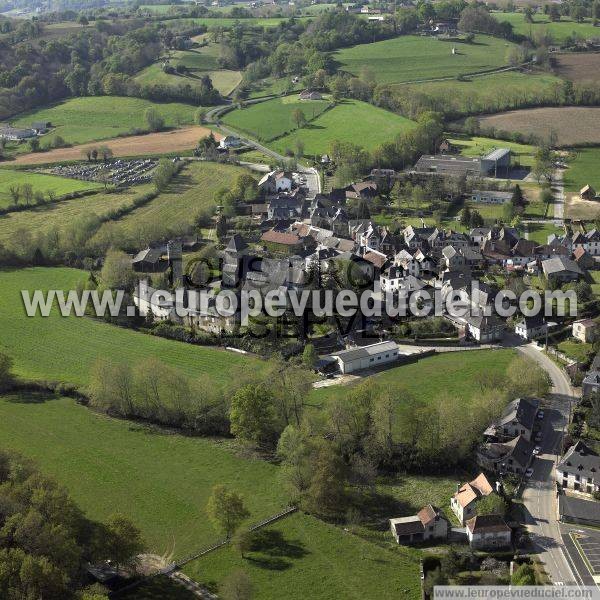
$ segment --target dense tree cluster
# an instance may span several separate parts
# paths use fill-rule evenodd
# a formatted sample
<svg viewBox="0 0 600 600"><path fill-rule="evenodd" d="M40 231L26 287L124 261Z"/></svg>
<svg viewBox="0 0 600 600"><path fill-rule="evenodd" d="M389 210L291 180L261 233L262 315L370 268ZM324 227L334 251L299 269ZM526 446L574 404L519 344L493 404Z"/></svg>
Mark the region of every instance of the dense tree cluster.
<svg viewBox="0 0 600 600"><path fill-rule="evenodd" d="M85 580L85 564L111 559L121 566L127 565L144 548L139 532L128 519L118 515L111 517L105 525L89 521L61 487L52 480L40 474L30 462L15 454L0 451L0 596L8 600L38 599L53 600L85 599L90 597L82 587Z"/></svg>

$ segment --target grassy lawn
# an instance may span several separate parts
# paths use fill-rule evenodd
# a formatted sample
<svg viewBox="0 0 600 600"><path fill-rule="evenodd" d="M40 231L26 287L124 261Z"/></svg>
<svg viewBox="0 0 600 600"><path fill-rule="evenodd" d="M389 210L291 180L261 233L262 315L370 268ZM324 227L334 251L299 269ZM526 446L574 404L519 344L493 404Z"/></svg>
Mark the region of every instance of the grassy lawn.
<svg viewBox="0 0 600 600"><path fill-rule="evenodd" d="M600 271L589 271L589 273L593 281L591 285L594 295L599 296L600 296Z"/></svg>
<svg viewBox="0 0 600 600"><path fill-rule="evenodd" d="M300 109L304 114L307 120L311 121L330 106L330 102L326 100L300 101L296 95L281 98L277 98L249 106L243 109L234 110L226 114L221 120L226 124L261 141L269 141L297 129L297 126L292 117L295 110Z"/></svg>
<svg viewBox="0 0 600 600"><path fill-rule="evenodd" d="M13 186L21 186L24 184L31 184L34 192L42 192L47 200L47 191L53 191L58 197L73 192L103 188L102 185L94 182L85 182L51 175L6 169L0 170L0 208L4 208L14 203L8 190ZM25 204L25 200L21 197L19 204Z"/></svg>
<svg viewBox="0 0 600 600"><path fill-rule="evenodd" d="M559 351L576 361L581 362L586 362L587 360L594 352L592 344L579 342L574 340L566 340L559 343L558 346Z"/></svg>
<svg viewBox="0 0 600 600"><path fill-rule="evenodd" d="M564 174L564 182L566 190L572 192L578 192L584 185L589 184L600 192L600 147L590 147L573 150L573 159L569 161L569 167Z"/></svg>
<svg viewBox="0 0 600 600"><path fill-rule="evenodd" d="M451 77L495 68L508 64L507 51L513 44L490 36L477 35L473 44L451 41L442 41L432 37L420 36L402 36L370 44L363 44L335 52L334 57L343 70L359 76L366 67L373 72L379 83L397 83L423 80L441 77ZM452 54L452 48L456 48L456 54Z"/></svg>
<svg viewBox="0 0 600 600"><path fill-rule="evenodd" d="M534 16L534 23L530 23L526 22L523 13L506 13L498 12L493 14L496 20L510 22L513 26L513 31L518 34L531 37L535 34L536 30L545 30L550 34L556 42L564 41L566 38L575 34L580 37L586 39L598 37L598 29L588 20L582 23L578 23L571 20L567 17L562 17L560 21L552 22L548 15L536 13Z"/></svg>
<svg viewBox="0 0 600 600"><path fill-rule="evenodd" d="M109 232L118 239L132 239L140 245L154 239L159 239L173 232L184 232L192 227L197 215L206 211L212 212L216 205L213 198L215 191L221 187L232 187L237 176L246 171L242 168L224 164L195 162L187 165L168 187L166 191L148 204L137 209L117 221L105 223L95 237L101 238Z"/></svg>
<svg viewBox="0 0 600 600"><path fill-rule="evenodd" d="M194 579L211 587L233 570L242 569L248 574L253 584L256 600L264 600L284 597L288 600L303 600L307 598L325 600L376 598L380 599L419 598L418 552L400 547L382 547L364 540L338 527L325 524L307 515L295 514L262 531L256 548L247 553L247 557L243 559L230 546L220 549L186 566L183 570Z"/></svg>
<svg viewBox="0 0 600 600"><path fill-rule="evenodd" d="M394 90L406 99L409 108L413 96L427 96L429 105L436 110L453 114L467 115L480 112L489 112L491 106L503 110L509 110L525 104L549 103L554 101L557 93L562 89L563 83L558 77L545 73L526 73L509 71L464 79L460 81L456 79L434 82L428 82L411 85L400 84L394 85Z"/></svg>
<svg viewBox="0 0 600 600"><path fill-rule="evenodd" d="M558 228L552 224L529 223L527 225L529 234L528 239L535 241L540 244L546 244L548 236L552 234L561 235L564 233L562 229Z"/></svg>
<svg viewBox="0 0 600 600"><path fill-rule="evenodd" d="M87 215L96 215L101 217L119 208L131 205L135 197L147 190L150 186L143 186L112 194L99 193L81 198L68 200L32 208L26 211L13 212L0 216L0 241L9 239L16 236L20 237L24 231L33 236L54 229L63 230L79 219ZM3 171L0 171L1 179Z"/></svg>
<svg viewBox="0 0 600 600"><path fill-rule="evenodd" d="M41 138L42 145L58 134L68 143L77 144L115 137L128 132L135 128L143 129L147 127L143 114L147 108L152 107L164 118L166 125L172 127L192 123L196 107L180 103L156 103L143 99L124 97L99 96L70 99L47 108L39 109L22 114L15 121L15 126L28 126L35 121L49 121L56 129Z"/></svg>
<svg viewBox="0 0 600 600"><path fill-rule="evenodd" d="M43 472L55 478L69 489L73 497L91 518L102 519L117 511L126 514L141 528L150 550L161 554L173 551L178 558L221 537L204 514L205 508L212 486L222 483L242 493L252 515L249 520L253 522L279 511L286 503L277 479L277 467L263 461L238 458L226 443L154 431L145 427L99 415L69 399L48 399L8 396L0 399L0 447L14 449L37 461Z"/></svg>
<svg viewBox="0 0 600 600"><path fill-rule="evenodd" d="M459 147L462 154L466 156L477 157L487 153L496 148L508 148L511 149L513 165L518 163L524 166L531 166L533 163L533 156L534 150L533 146L478 136L457 136L450 138L452 143Z"/></svg>
<svg viewBox="0 0 600 600"><path fill-rule="evenodd" d="M202 75L207 75L211 78L213 85L221 94L225 96L232 92L242 79L240 71L218 70L195 71L187 75L171 74L165 73L162 68L161 64L155 63L142 71L134 79L141 84L159 84L171 87L175 87L183 85L189 85L193 88L200 87L200 79Z"/></svg>
<svg viewBox="0 0 600 600"><path fill-rule="evenodd" d="M296 139L301 139L304 144L304 156L310 156L321 155L330 151L331 143L335 140L354 143L371 151L384 142L392 140L397 134L404 132L413 128L414 122L409 119L360 101L346 100L330 110L324 113L313 122L304 128L277 140L269 145L282 154L294 147Z"/></svg>
<svg viewBox="0 0 600 600"><path fill-rule="evenodd" d="M400 385L410 394L418 399L429 402L433 402L440 397L440 392L451 398L470 399L480 388L476 377L483 372L504 374L509 364L516 356L514 350L477 350L465 352L447 352L423 359L415 363L399 366L382 372L373 376L372 380L381 385ZM322 405L334 398L342 398L348 394L348 386L337 385L313 390L311 397L315 404Z"/></svg>
<svg viewBox="0 0 600 600"><path fill-rule="evenodd" d="M32 268L16 271L3 271L1 276L3 284L0 289L0 305L4 308L0 312L0 349L12 357L15 364L14 369L17 375L32 379L70 382L84 386L88 381L90 368L99 357L109 357L117 361L132 363L140 362L151 356L156 357L194 378L207 379L219 386L230 383L240 370L261 368L262 362L254 358L206 347L194 346L144 334L110 325L90 318L62 317L54 310L48 318L28 318L25 314L21 298L21 290L75 290L77 282L86 279L86 274L79 270L63 268Z"/></svg>

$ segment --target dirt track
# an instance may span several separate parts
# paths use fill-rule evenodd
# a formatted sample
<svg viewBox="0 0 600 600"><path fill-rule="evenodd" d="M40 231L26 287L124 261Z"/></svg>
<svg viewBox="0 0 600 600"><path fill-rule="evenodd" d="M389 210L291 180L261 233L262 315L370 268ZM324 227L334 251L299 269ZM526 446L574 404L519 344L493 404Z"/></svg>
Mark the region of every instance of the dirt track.
<svg viewBox="0 0 600 600"><path fill-rule="evenodd" d="M108 146L116 157L160 154L169 152L187 150L195 147L198 141L210 133L209 129L199 126L194 126L171 131L144 135L110 139L66 148L57 149L41 153L31 153L19 156L9 164L19 165L38 164L76 160L84 159L84 151L88 148L103 146ZM215 132L216 139L220 140L223 136Z"/></svg>

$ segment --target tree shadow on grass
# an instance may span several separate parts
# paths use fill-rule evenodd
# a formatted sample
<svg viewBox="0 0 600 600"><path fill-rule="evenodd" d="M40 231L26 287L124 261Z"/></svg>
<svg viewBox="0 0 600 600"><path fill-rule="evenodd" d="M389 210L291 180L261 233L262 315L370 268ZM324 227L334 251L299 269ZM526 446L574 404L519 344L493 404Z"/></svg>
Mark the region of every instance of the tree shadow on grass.
<svg viewBox="0 0 600 600"><path fill-rule="evenodd" d="M388 529L388 520L392 518L411 515L416 513L415 509L410 503L400 500L389 494L372 491L357 494L352 503L360 512L364 517L363 525L368 528L379 531Z"/></svg>
<svg viewBox="0 0 600 600"><path fill-rule="evenodd" d="M271 570L284 570L290 568L293 563L289 560L284 559L299 559L309 554L302 543L297 540L286 540L280 531L264 529L255 533L252 540L251 551L257 553L246 558L258 567Z"/></svg>
<svg viewBox="0 0 600 600"><path fill-rule="evenodd" d="M51 393L46 392L24 391L10 394L7 399L9 403L22 404L43 404L49 401L56 400L60 397L59 396Z"/></svg>

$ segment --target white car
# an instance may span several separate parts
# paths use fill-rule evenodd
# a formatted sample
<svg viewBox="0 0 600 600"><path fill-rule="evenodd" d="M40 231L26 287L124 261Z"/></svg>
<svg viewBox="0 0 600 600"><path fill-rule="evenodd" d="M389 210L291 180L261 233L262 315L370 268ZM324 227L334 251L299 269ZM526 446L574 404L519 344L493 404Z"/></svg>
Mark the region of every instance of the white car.
<svg viewBox="0 0 600 600"><path fill-rule="evenodd" d="M535 455L539 455L541 452L541 448L540 446L536 446L533 451L534 456Z"/></svg>
<svg viewBox="0 0 600 600"><path fill-rule="evenodd" d="M525 474L524 474L526 478L531 478L533 474L533 470L532 468L528 468L525 472Z"/></svg>

